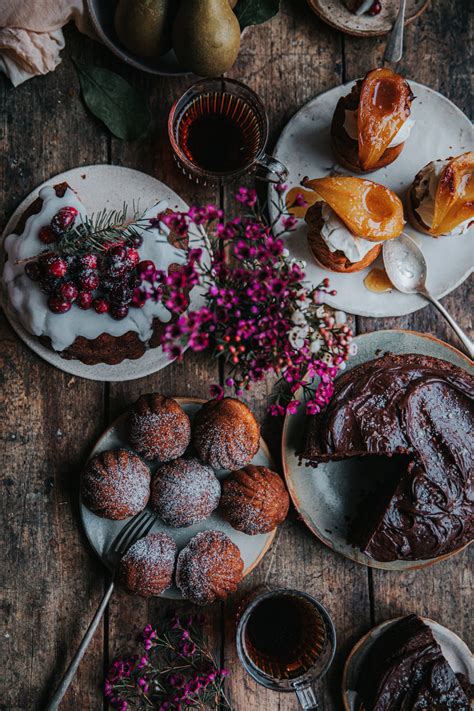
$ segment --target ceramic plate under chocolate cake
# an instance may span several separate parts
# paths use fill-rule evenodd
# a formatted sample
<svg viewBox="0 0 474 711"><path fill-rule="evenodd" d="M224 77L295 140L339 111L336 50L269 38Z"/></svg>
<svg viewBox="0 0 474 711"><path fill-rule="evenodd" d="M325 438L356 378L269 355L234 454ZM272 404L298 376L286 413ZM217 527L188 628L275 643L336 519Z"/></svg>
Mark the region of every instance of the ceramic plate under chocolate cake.
<svg viewBox="0 0 474 711"><path fill-rule="evenodd" d="M285 426L283 456L288 487L297 507L312 530L330 546L350 557L374 567L401 569L425 564L453 554L472 541L474 528L472 488L472 473L474 465L474 376L467 360L453 349L433 339L408 332L387 331L358 337L359 352L348 363L349 369L337 379L334 397L325 412L313 417L299 416L299 423L288 418Z"/></svg>
<svg viewBox="0 0 474 711"><path fill-rule="evenodd" d="M347 711L371 711L390 708L416 710L469 711L474 677L474 664L469 648L457 635L434 621L412 614L405 617L385 622L372 629L355 645L346 662L343 675L342 688L344 707Z"/></svg>

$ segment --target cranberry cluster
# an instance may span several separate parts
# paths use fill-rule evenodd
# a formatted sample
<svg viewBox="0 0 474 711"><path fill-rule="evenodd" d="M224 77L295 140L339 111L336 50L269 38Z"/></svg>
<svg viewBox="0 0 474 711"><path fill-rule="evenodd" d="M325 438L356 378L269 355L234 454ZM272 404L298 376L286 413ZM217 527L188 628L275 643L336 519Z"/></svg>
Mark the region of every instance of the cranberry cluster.
<svg viewBox="0 0 474 711"><path fill-rule="evenodd" d="M120 320L126 317L130 307L141 308L145 303L140 286L143 278L139 277L150 269L150 260L139 262L139 254L136 248L142 244L142 237L136 237L133 247L122 244L113 244L103 253L87 253L76 256L59 254L51 251L42 253L37 260L28 262L25 267L25 272L29 278L38 283L41 290L49 295L48 304L51 311L58 314L67 313L74 303L82 309L94 308L97 313L108 313L115 319ZM64 207L55 215L50 225L40 228L39 239L44 243L51 243L57 240L74 222L77 212L74 207Z"/></svg>

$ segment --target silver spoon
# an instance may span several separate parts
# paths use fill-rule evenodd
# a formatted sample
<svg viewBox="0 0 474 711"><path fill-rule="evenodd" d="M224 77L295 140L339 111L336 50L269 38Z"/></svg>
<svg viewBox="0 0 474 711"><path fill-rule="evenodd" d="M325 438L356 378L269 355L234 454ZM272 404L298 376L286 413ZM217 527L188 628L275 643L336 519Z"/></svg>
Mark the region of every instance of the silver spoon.
<svg viewBox="0 0 474 711"><path fill-rule="evenodd" d="M403 234L396 239L385 241L383 245L383 261L388 277L397 290L403 293L412 294L417 293L423 296L434 305L449 323L464 346L471 359L474 358L474 344L437 299L431 295L426 286L427 272L427 264L422 252L412 238L407 235Z"/></svg>
<svg viewBox="0 0 474 711"><path fill-rule="evenodd" d="M386 47L384 55L384 60L387 62L398 62L401 60L403 53L403 43L405 16L406 0L400 0L399 10L391 31Z"/></svg>

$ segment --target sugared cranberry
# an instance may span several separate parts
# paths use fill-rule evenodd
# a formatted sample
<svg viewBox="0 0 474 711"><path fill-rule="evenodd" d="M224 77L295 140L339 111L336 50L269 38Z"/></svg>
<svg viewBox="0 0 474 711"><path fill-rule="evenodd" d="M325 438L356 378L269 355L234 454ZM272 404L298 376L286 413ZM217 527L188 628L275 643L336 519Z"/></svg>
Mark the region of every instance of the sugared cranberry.
<svg viewBox="0 0 474 711"><path fill-rule="evenodd" d="M77 298L76 303L81 309L87 310L92 306L93 298L92 293L83 291L78 294Z"/></svg>
<svg viewBox="0 0 474 711"><path fill-rule="evenodd" d="M120 320L124 318L128 315L129 309L129 308L126 304L122 304L124 305L110 307L112 308L110 310L110 314L115 320Z"/></svg>
<svg viewBox="0 0 474 711"><path fill-rule="evenodd" d="M80 256L78 262L79 260L79 266L84 269L93 269L91 270L97 269L98 263L98 258L96 254L89 253L91 254L85 254Z"/></svg>
<svg viewBox="0 0 474 711"><path fill-rule="evenodd" d="M28 277L34 281L38 281L41 276L41 270L38 262L28 262L25 266L25 272Z"/></svg>
<svg viewBox="0 0 474 711"><path fill-rule="evenodd" d="M67 255L63 257L66 262L67 266L68 272L71 272L76 270L78 265L77 261L77 257L76 257L72 255Z"/></svg>
<svg viewBox="0 0 474 711"><path fill-rule="evenodd" d="M46 294L51 294L56 291L59 284L59 280L53 277L49 276L43 276L39 282L39 286L41 291Z"/></svg>
<svg viewBox="0 0 474 711"><path fill-rule="evenodd" d="M378 15L381 11L382 7L381 3L379 0L375 0L370 8L369 7L368 13L372 16Z"/></svg>
<svg viewBox="0 0 474 711"><path fill-rule="evenodd" d="M143 237L140 235L138 235L133 238L133 245L135 248L139 248L143 243Z"/></svg>
<svg viewBox="0 0 474 711"><path fill-rule="evenodd" d="M57 296L61 297L64 300L73 303L77 298L79 292L77 286L72 281L68 281L60 284L57 291Z"/></svg>
<svg viewBox="0 0 474 711"><path fill-rule="evenodd" d="M138 264L137 268L138 272L142 274L151 272L151 271L155 269L155 266L152 260L143 260Z"/></svg>
<svg viewBox="0 0 474 711"><path fill-rule="evenodd" d="M78 285L81 291L93 291L99 287L100 281L99 275L93 271L85 271L79 273L77 280Z"/></svg>
<svg viewBox="0 0 474 711"><path fill-rule="evenodd" d="M47 266L47 273L55 277L60 278L66 274L67 270L67 264L65 260L58 256L51 258Z"/></svg>
<svg viewBox="0 0 474 711"><path fill-rule="evenodd" d="M108 255L112 258L116 258L121 260L125 260L127 257L127 248L123 245L117 245L119 246L115 246L108 250Z"/></svg>
<svg viewBox="0 0 474 711"><path fill-rule="evenodd" d="M100 314L101 313L105 313L109 311L109 302L104 298L98 298L94 299L93 304L95 311Z"/></svg>
<svg viewBox="0 0 474 711"><path fill-rule="evenodd" d="M110 293L111 302L112 301L116 304L127 304L131 301L133 293L131 289L127 286L123 284L118 284Z"/></svg>
<svg viewBox="0 0 474 711"><path fill-rule="evenodd" d="M117 246L108 251L106 264L104 270L107 276L113 278L117 278L122 276L133 267L129 262L127 258L128 252L127 248L123 246Z"/></svg>
<svg viewBox="0 0 474 711"><path fill-rule="evenodd" d="M71 306L70 302L63 299L59 296L51 295L48 301L48 305L51 311L58 314L63 314L70 310Z"/></svg>
<svg viewBox="0 0 474 711"><path fill-rule="evenodd" d="M129 248L127 251L127 261L129 265L133 268L134 267L138 264L140 257L139 258L139 254L136 249Z"/></svg>
<svg viewBox="0 0 474 711"><path fill-rule="evenodd" d="M67 206L60 209L56 214L51 221L51 227L54 233L59 236L63 234L68 228L72 226L78 214L77 209L71 206Z"/></svg>
<svg viewBox="0 0 474 711"><path fill-rule="evenodd" d="M42 227L39 232L39 239L42 243L47 244L53 243L57 241L57 236L52 229L51 226L47 225Z"/></svg>
<svg viewBox="0 0 474 711"><path fill-rule="evenodd" d="M134 308L141 308L145 305L146 301L145 297L139 288L135 288L133 294L131 304Z"/></svg>

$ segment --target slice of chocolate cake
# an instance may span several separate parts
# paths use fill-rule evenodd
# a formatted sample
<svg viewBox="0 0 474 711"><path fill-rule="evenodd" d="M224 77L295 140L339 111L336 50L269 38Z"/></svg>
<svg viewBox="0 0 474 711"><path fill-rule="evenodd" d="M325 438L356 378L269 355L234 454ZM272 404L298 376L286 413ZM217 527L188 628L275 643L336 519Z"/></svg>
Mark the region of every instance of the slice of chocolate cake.
<svg viewBox="0 0 474 711"><path fill-rule="evenodd" d="M338 378L333 398L324 412L307 418L301 457L317 467L318 462L360 456L391 457L390 470L398 473L366 503L366 513L353 528L352 541L366 554L379 561L430 559L457 549L472 539L474 532L474 500L473 487L474 455L474 378L460 368L442 360L417 354L399 355L389 354L354 368Z"/></svg>
<svg viewBox="0 0 474 711"><path fill-rule="evenodd" d="M452 670L430 628L422 619L415 615L409 615L392 624L376 639L362 663L357 689L361 710L372 711L469 711L469 700L466 691L469 685L465 677L459 678Z"/></svg>

